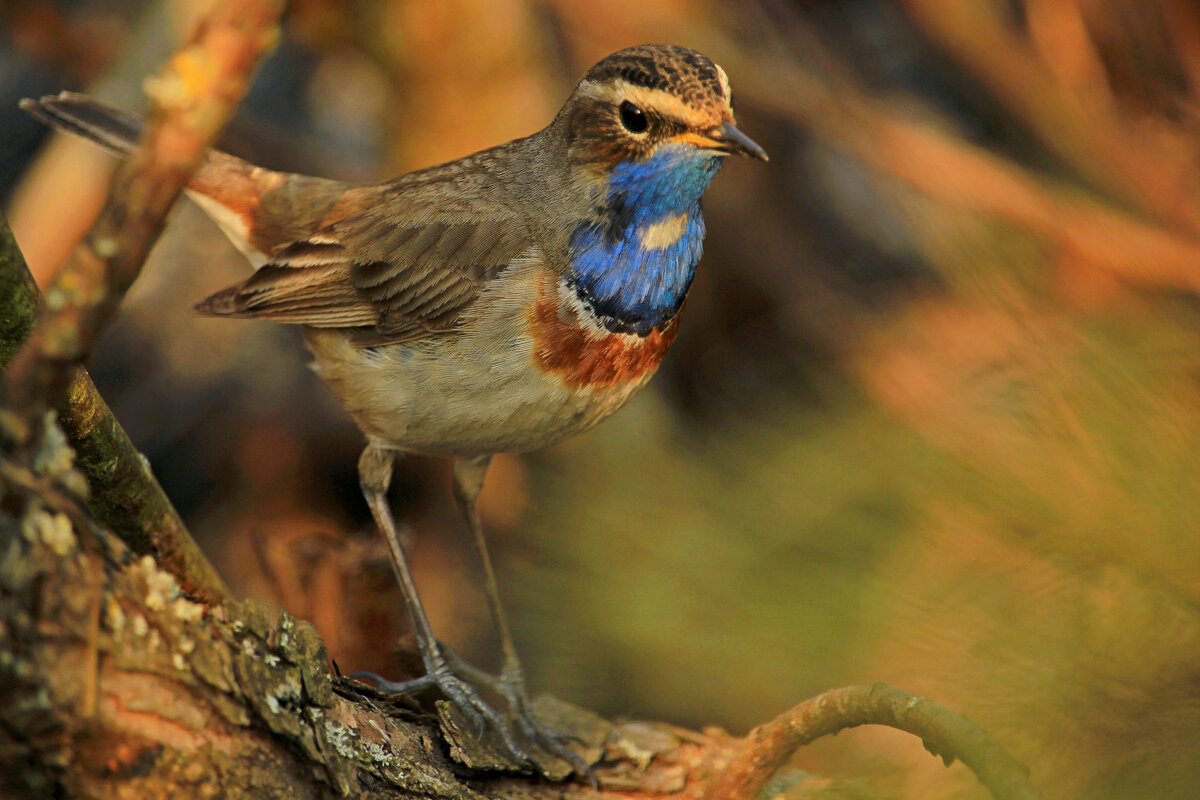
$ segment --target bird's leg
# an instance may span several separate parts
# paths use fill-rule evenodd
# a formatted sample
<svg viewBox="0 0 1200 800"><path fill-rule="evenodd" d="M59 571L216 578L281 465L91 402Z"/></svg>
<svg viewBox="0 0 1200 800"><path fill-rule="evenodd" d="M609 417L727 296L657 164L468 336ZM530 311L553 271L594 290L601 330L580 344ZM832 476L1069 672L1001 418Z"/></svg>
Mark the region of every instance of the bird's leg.
<svg viewBox="0 0 1200 800"><path fill-rule="evenodd" d="M501 716L484 702L475 689L453 673L436 640L421 601L401 543L397 534L386 496L392 475L394 452L370 443L360 457L359 470L361 487L378 527L386 542L390 558L412 620L420 652L427 674L414 680L400 683L389 681L371 673L356 673L348 677L365 677L377 682L381 691L392 693L408 693L434 685L482 730L485 723L490 722L498 731L511 755L519 762L532 763L530 757L515 741Z"/></svg>
<svg viewBox="0 0 1200 800"><path fill-rule="evenodd" d="M456 501L471 531L474 544L482 564L485 592L490 612L500 640L502 656L501 681L520 693L524 693L524 676L504 610L499 597L499 592L477 508L477 499L482 487L485 475L491 460L491 455L469 459L461 458L454 461L454 493Z"/></svg>
<svg viewBox="0 0 1200 800"><path fill-rule="evenodd" d="M590 768L579 756L563 745L562 741L572 735L545 728L537 719L527 694L523 671L500 598L497 584L477 508L477 500L491 459L489 455L472 458L459 458L453 464L455 498L472 534L472 538L482 564L485 591L491 615L501 643L502 661L500 676L496 680L456 659L455 669L470 675L471 679L486 682L504 696L520 725L527 735L570 763L579 774L592 778Z"/></svg>

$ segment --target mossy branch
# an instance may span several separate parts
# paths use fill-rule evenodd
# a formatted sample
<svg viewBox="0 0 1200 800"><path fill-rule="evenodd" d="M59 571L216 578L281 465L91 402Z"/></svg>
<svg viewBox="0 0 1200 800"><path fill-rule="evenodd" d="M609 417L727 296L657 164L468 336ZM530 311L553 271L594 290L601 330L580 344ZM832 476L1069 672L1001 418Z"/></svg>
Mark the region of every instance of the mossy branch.
<svg viewBox="0 0 1200 800"><path fill-rule="evenodd" d="M41 307L41 295L6 219L0 211L0 308L3 312L0 316L0 369L5 369L30 336L36 324Z"/></svg>
<svg viewBox="0 0 1200 800"><path fill-rule="evenodd" d="M171 572L191 596L214 603L232 596L214 568L200 550L154 476L148 464L117 421L84 369L76 366L68 375L68 389L56 405L59 421L75 452L75 464L90 486L86 504L98 523L122 539L135 554L154 556L163 567ZM0 308L4 309L0 326L0 369L7 368L10 360L28 338L37 321L43 300L5 218L0 214Z"/></svg>
<svg viewBox="0 0 1200 800"><path fill-rule="evenodd" d="M93 797L351 798L556 798L590 791L585 784L552 783L523 774L524 767L496 759L492 742L442 708L439 716L423 711L408 698L391 701L329 674L325 646L312 625L282 613L277 621L263 604L232 602L216 608L192 602L151 557L136 558L111 536L102 549L82 548L70 520L39 496L24 494L22 517L7 514L19 493L10 490L0 512L0 656L0 796L18 798L58 796ZM734 743L728 737L685 734L668 726L633 723L615 727L587 713L542 698L538 713L550 724L577 732L586 742L579 748L591 762L606 759L599 778L610 793L699 791ZM561 779L572 767L547 756L539 771Z"/></svg>

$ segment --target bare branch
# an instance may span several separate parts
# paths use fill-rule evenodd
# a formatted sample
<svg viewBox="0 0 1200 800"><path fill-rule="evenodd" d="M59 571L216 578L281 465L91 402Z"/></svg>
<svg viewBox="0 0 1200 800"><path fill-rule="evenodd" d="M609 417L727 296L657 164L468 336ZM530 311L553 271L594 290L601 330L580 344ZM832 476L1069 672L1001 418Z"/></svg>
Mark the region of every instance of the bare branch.
<svg viewBox="0 0 1200 800"><path fill-rule="evenodd" d="M0 793L7 797L92 796L270 798L373 797L507 798L511 800L545 800L589 793L584 785L554 783L524 773L521 765L489 760L489 741L471 726L460 727L442 705L440 719L407 699L390 700L329 675L325 647L313 626L282 613L277 622L260 602L233 603L214 609L193 603L151 558L123 558L121 543L106 540L106 555L80 549L71 521L55 509L50 498L10 488L9 501L0 505L0 675ZM975 726L946 708L883 684L834 690L807 702L738 741L719 733L693 733L659 723L612 724L548 698L538 699L539 714L553 726L579 735L581 755L596 765L600 785L608 797L644 798L647 792L725 800L753 800L796 748L826 734L861 724L886 724L921 736L930 751L966 762L999 799L1035 799L1022 767ZM14 491L23 495L23 517L9 516Z"/></svg>
<svg viewBox="0 0 1200 800"><path fill-rule="evenodd" d="M141 146L117 172L109 200L96 223L47 291L48 310L32 337L10 365L6 382L7 404L29 420L37 417L40 409L54 405L69 386L73 367L81 363L114 313L163 227L165 216L246 91L254 65L276 40L282 4L279 0L246 0L219 3L199 21L190 39L156 78L146 84L154 104Z"/></svg>
<svg viewBox="0 0 1200 800"><path fill-rule="evenodd" d="M786 763L796 749L817 739L849 728L867 724L885 725L919 736L928 750L948 763L959 759L972 769L997 800L1036 800L1037 795L1028 781L1027 770L981 729L957 713L941 705L883 683L866 686L854 686L828 691L801 704L750 733L741 752L708 789L704 800L755 800L775 772Z"/></svg>

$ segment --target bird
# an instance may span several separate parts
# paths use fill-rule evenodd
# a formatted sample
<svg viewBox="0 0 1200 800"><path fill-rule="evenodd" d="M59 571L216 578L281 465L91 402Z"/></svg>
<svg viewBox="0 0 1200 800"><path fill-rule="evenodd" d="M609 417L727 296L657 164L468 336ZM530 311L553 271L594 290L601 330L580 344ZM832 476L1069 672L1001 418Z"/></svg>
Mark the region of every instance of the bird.
<svg viewBox="0 0 1200 800"><path fill-rule="evenodd" d="M213 149L187 184L186 194L210 216L256 269L248 278L195 304L202 315L272 320L301 326L316 370L367 438L358 466L362 492L385 542L410 615L425 675L397 683L370 673L355 673L383 691L402 694L435 687L468 718L495 727L512 757L529 764L527 741L539 741L581 770L579 759L534 714L498 588L476 503L493 455L541 449L593 427L613 413L649 381L675 338L706 235L700 200L728 156L768 160L767 153L736 126L727 73L706 56L686 47L648 43L614 52L587 69L549 125L532 134L446 163L380 182L356 184L266 169ZM435 637L416 587L386 496L396 458L411 453L453 459L453 492L482 563L485 594L502 652L500 673L492 676L463 662ZM66 92L20 103L23 109L54 128L85 137L121 156L132 152L145 124L138 116L83 95ZM479 692L482 685L502 696L525 742Z"/></svg>

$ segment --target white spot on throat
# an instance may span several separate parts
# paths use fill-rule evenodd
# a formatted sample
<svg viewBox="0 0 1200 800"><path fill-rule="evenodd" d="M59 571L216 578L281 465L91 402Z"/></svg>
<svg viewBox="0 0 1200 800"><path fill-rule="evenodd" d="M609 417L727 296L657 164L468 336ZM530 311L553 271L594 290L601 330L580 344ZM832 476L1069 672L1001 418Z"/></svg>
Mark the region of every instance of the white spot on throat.
<svg viewBox="0 0 1200 800"><path fill-rule="evenodd" d="M650 250L660 250L665 249L677 243L685 231L688 221L687 213L680 213L657 221L640 229L640 235L642 246Z"/></svg>

